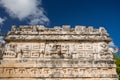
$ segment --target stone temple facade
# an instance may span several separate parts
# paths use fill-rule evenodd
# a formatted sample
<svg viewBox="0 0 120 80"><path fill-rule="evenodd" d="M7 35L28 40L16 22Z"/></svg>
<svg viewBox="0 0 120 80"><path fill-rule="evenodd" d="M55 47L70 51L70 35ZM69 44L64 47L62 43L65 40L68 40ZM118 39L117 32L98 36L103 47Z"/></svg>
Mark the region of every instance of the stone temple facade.
<svg viewBox="0 0 120 80"><path fill-rule="evenodd" d="M11 31L9 31L5 38L6 44L4 49L3 50L2 60L0 60L0 80L118 80L118 76L116 72L116 67L112 54L109 50L109 48L108 43L111 42L111 38L109 38L109 35L106 30L102 27L98 28L100 29L95 29L91 26L90 25L87 29L85 26L75 26L75 28L70 28L70 26L68 25L60 27L56 26L53 28L47 28L41 25L36 25L38 26L21 26L18 28L15 26L12 27Z"/></svg>

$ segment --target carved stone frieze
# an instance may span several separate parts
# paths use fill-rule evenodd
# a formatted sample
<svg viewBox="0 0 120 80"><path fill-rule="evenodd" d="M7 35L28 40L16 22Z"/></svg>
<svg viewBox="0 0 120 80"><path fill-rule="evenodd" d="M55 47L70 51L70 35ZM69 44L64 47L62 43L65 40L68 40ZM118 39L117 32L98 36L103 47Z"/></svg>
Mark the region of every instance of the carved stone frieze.
<svg viewBox="0 0 120 80"><path fill-rule="evenodd" d="M118 80L118 76L116 72L116 66L111 51L109 51L109 47L108 45L111 40L111 38L109 38L109 35L106 30L102 27L98 28L100 29L95 29L91 26L90 25L87 29L85 26L77 26L74 28L70 28L70 26L69 25L65 25L61 27L56 26L53 28L46 28L46 27L42 25L39 25L35 26L21 26L17 28L16 25L12 27L11 31L9 31L5 38L6 43L4 48L1 49L2 56L2 60L0 60L0 80Z"/></svg>

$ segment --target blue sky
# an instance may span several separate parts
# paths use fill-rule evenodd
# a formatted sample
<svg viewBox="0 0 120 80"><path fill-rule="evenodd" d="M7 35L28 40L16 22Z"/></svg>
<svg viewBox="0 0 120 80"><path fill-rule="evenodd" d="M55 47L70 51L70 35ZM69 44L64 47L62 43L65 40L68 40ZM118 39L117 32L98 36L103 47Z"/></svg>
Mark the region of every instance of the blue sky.
<svg viewBox="0 0 120 80"><path fill-rule="evenodd" d="M52 27L56 25L60 26L65 25L71 25L71 27L74 27L76 25L93 26L96 28L98 28L101 26L105 27L116 45L119 47L120 47L120 28L119 30L120 24L120 0L30 0L26 0L26 4L34 5L37 5L37 7L30 10L34 11L32 12L37 12L37 11L34 10L37 8L39 14L41 10L42 11L44 12L40 15L36 14L37 13L29 14L33 16L26 15L22 15L22 12L21 14L13 11L13 14L10 13L10 9L12 12L12 7L11 8L7 8L10 7L5 5L9 5L9 3L14 5L15 3L9 2L6 1L16 1L14 0L0 0L0 18L4 19L3 23L1 25L2 27L1 32L2 34L6 34L11 28L12 25L18 25L16 26L23 25L29 25L31 20L36 20L37 16L38 17L37 20L39 20L41 20L36 23L34 21L33 25L36 24L44 24L48 26L46 27ZM27 11L29 7L30 6L25 6L24 9L20 9L20 11ZM40 4L32 4L35 2L33 1L38 1L36 2ZM20 7L21 5L20 6L16 5L16 8L16 9ZM42 18L44 19L40 19L41 17L41 16L42 14ZM15 0L18 1L20 0ZM25 0L22 2L23 3ZM42 21L44 22L39 22ZM42 10L40 9L42 8ZM26 12L25 14L27 14ZM17 15L18 14L20 15Z"/></svg>

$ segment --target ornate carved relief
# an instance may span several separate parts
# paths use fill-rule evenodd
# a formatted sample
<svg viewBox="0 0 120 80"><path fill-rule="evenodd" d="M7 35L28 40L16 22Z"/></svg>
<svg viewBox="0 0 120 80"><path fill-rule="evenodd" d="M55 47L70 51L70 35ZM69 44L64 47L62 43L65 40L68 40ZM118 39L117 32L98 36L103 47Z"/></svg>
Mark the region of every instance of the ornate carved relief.
<svg viewBox="0 0 120 80"><path fill-rule="evenodd" d="M97 78L102 77L107 78L107 76L111 77L113 76L111 75L116 75L117 77L116 73L109 73L111 74L107 75L107 72L111 72L111 69L105 68L53 68L55 69L51 68L3 68L5 69L1 69L5 71L0 71L1 75L2 78L2 76L7 77L14 77L12 76L17 77L27 77L25 76L30 77L34 77L32 76L37 77L69 77L67 78L72 77L78 77L76 78L81 77L91 77L95 76L93 77L99 77ZM3 75L6 74L8 75ZM104 76L105 74L106 76Z"/></svg>
<svg viewBox="0 0 120 80"><path fill-rule="evenodd" d="M87 28L84 26L77 26L74 28L70 28L70 26L57 27L51 28L45 28L45 27L41 25L36 25L38 26L21 26L18 28L14 25L11 30L7 35L5 39L6 41L6 46L3 52L3 60L0 61L0 80L117 80L118 76L117 76L115 63L113 59L112 53L108 50L108 43L112 40L107 36L109 36L106 30L102 27L98 29L94 29L91 25Z"/></svg>

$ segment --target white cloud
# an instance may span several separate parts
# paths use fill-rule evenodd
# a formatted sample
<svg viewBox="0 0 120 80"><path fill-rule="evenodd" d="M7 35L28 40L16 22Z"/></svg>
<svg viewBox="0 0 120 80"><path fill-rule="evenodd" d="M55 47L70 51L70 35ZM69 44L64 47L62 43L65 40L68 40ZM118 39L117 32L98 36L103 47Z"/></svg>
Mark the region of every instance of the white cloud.
<svg viewBox="0 0 120 80"><path fill-rule="evenodd" d="M113 41L109 43L109 50L113 53L118 53L119 51L118 45L117 47Z"/></svg>
<svg viewBox="0 0 120 80"><path fill-rule="evenodd" d="M118 48L113 41L109 43L109 47L114 48L114 49Z"/></svg>
<svg viewBox="0 0 120 80"><path fill-rule="evenodd" d="M7 18L1 18L0 16L0 33L1 35L1 31L3 24Z"/></svg>
<svg viewBox="0 0 120 80"><path fill-rule="evenodd" d="M25 20L25 19L29 20L29 24L33 24L31 25L38 24L48 24L49 23L49 19L48 18L45 14L45 12L43 8L41 7L42 3L42 0L0 0L0 4L1 2L2 7L4 7L9 15L13 18L18 18L20 20Z"/></svg>
<svg viewBox="0 0 120 80"><path fill-rule="evenodd" d="M5 43L4 38L5 37L0 36L0 41L1 43Z"/></svg>
<svg viewBox="0 0 120 80"><path fill-rule="evenodd" d="M109 50L110 51L113 53L116 51L114 49L110 47Z"/></svg>
<svg viewBox="0 0 120 80"><path fill-rule="evenodd" d="M1 18L0 16L0 25L2 25L5 20L5 18Z"/></svg>

